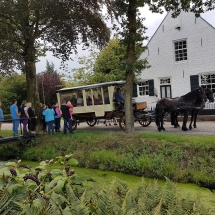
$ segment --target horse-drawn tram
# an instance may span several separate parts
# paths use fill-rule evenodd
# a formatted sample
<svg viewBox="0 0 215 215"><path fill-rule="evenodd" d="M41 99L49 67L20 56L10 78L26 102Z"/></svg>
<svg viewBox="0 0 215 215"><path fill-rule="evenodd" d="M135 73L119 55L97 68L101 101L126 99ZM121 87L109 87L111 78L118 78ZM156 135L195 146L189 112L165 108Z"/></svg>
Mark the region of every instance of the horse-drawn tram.
<svg viewBox="0 0 215 215"><path fill-rule="evenodd" d="M65 88L57 90L56 92L59 105L61 105L62 100L70 101L73 106L73 130L77 129L77 124L81 122L87 122L88 126L93 126L97 124L102 121L106 125L111 120L118 119L120 128L123 129L125 128L125 120L124 107L123 103L116 102L115 98L115 94L118 90L123 92L125 81L115 81L113 82L108 82L70 88ZM151 123L150 118L146 116L146 112L144 110L147 106L146 102L142 101L144 102L133 103L134 111L134 120L139 122L143 126L147 126Z"/></svg>

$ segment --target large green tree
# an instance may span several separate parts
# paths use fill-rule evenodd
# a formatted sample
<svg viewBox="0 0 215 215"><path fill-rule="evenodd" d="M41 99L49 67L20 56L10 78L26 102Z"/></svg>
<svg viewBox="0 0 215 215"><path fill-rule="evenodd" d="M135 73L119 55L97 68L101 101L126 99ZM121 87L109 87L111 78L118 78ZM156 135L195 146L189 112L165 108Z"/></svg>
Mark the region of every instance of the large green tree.
<svg viewBox="0 0 215 215"><path fill-rule="evenodd" d="M125 101L126 130L127 133L134 133L134 125L132 105L132 94L133 84L135 76L135 72L140 72L145 66L144 62L135 59L136 48L136 44L144 40L145 30L143 24L143 20L140 15L144 16L144 14L140 14L139 9L144 6L148 5L150 10L157 13L162 13L164 9L167 11L171 11L173 18L180 14L181 10L190 11L194 12L198 17L202 13L208 10L211 10L215 8L215 0L180 0L182 1L174 0L169 1L159 0L155 0L151 1L147 0L115 0L115 14L119 21L121 28L121 32L117 32L120 36L120 40L122 44L126 46L126 51L124 68L126 72Z"/></svg>
<svg viewBox="0 0 215 215"><path fill-rule="evenodd" d="M63 62L70 59L70 54L76 51L77 44L81 42L92 42L99 47L103 46L109 39L110 32L106 25L101 11L104 4L108 6L109 0L45 0L2 0L0 4L0 72L3 74L9 74L18 69L19 69L26 75L27 89L27 100L32 102L36 110L36 113L39 114L39 102L40 104L36 75L36 67L35 65L40 55L44 55L47 50L52 51L55 57L61 58Z"/></svg>

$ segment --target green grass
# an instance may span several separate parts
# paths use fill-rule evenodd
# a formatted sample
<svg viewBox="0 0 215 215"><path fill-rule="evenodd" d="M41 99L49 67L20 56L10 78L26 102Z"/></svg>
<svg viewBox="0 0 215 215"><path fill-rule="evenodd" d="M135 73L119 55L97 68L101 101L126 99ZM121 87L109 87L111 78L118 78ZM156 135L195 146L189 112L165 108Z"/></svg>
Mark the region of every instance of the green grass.
<svg viewBox="0 0 215 215"><path fill-rule="evenodd" d="M74 157L79 161L79 166L82 167L120 172L146 177L164 179L165 175L175 182L183 182L202 183L206 185L214 183L215 167L215 154L214 147L215 145L214 136L198 135L194 136L159 133L140 133L129 135L122 132L98 132L76 131L75 135L59 133L52 135L42 134L34 141L29 144L18 144L18 147L12 144L0 147L0 155L1 159L18 158L25 160L39 161L53 158L58 156L62 150L67 154L73 153Z"/></svg>
<svg viewBox="0 0 215 215"><path fill-rule="evenodd" d="M6 137L13 136L13 131L11 130L2 130L1 133L3 137ZM19 133L20 134L21 134L20 130Z"/></svg>

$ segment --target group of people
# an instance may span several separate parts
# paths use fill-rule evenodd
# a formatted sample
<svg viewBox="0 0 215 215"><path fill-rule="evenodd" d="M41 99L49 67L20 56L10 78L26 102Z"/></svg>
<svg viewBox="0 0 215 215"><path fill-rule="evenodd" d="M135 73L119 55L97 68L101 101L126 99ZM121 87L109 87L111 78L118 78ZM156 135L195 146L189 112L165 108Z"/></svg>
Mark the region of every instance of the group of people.
<svg viewBox="0 0 215 215"><path fill-rule="evenodd" d="M18 108L16 99L14 99L12 105L10 106L10 110L13 126L13 134L14 136L18 136L18 130L20 122L21 122L23 126L22 133L23 131L23 135L29 134L29 132L34 131L35 131L36 125L36 118L34 110L32 107L32 106L31 102L29 102L23 101L20 108Z"/></svg>
<svg viewBox="0 0 215 215"><path fill-rule="evenodd" d="M47 104L49 105L41 104L41 118L43 126L44 131L48 130L49 135L50 134L56 132L60 132L60 125L61 117L63 117L64 121L64 126L63 131L66 135L68 127L69 132L73 134L74 133L72 129L72 118L73 106L70 101L67 102L63 99L62 104L60 109L59 106L57 102L53 105ZM35 116L35 112L32 106L31 102L29 102L23 101L20 107L21 108L18 108L16 99L14 99L10 108L12 123L13 136L18 136L18 132L19 124L22 124L22 134L25 135L29 134L30 132L35 131L36 127L37 117ZM0 104L0 138L3 138L1 133L1 129L2 123L4 120L4 116L3 111L1 107L1 101Z"/></svg>
<svg viewBox="0 0 215 215"><path fill-rule="evenodd" d="M28 131L34 131L36 127L36 118L34 110L33 111L31 102L29 102L23 101L20 108L18 108L16 99L14 99L11 106L10 107L11 118L13 123L13 134L14 136L18 136L18 130L20 122L22 122L23 126L23 133L24 135L28 134ZM1 107L1 101L0 104L0 138L3 138L1 134L1 129L2 123L4 120L4 116L3 111Z"/></svg>
<svg viewBox="0 0 215 215"><path fill-rule="evenodd" d="M61 117L63 117L64 121L64 126L63 131L65 135L67 132L67 127L71 134L75 134L74 133L72 129L72 120L73 106L70 101L63 100L62 103L61 108L59 108L59 104L57 102L53 105L47 104L49 105L41 104L41 117L43 125L43 131L49 130L48 131L48 133L51 134L51 133L54 134L54 131L57 132L61 131L60 130L60 125Z"/></svg>

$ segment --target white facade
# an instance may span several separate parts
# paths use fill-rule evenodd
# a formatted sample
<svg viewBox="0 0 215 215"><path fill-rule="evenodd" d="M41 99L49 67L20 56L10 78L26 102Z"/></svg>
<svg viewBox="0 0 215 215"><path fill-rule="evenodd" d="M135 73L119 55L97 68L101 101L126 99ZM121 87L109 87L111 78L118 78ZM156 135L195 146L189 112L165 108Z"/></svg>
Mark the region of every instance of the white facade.
<svg viewBox="0 0 215 215"><path fill-rule="evenodd" d="M137 78L139 83L146 81L143 85L144 87L139 86L137 90L138 96L135 100L139 101L144 99L147 103L148 107L154 106L158 98L165 97L173 97L181 96L189 92L198 85L209 85L215 93L215 28L202 18L196 18L193 13L183 12L176 18L172 18L170 13L168 13L147 45L148 49L139 57L142 59L146 58L151 66L151 68L142 71L141 75ZM151 79L151 91L154 87L154 92L147 92L147 81ZM150 86L148 86L149 91Z"/></svg>

